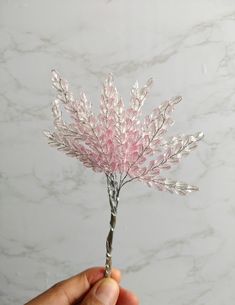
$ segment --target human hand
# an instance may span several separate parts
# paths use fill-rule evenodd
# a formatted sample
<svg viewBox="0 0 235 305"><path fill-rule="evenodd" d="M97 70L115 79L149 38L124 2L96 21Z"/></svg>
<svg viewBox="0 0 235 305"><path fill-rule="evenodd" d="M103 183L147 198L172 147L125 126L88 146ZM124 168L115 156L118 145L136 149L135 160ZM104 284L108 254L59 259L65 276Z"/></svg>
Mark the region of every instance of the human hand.
<svg viewBox="0 0 235 305"><path fill-rule="evenodd" d="M112 268L111 278L104 278L104 268L100 267L95 267L86 270L68 279L62 281L54 285L46 291L41 294L24 305L138 305L139 302L136 296L131 292L119 286L121 275L120 271Z"/></svg>

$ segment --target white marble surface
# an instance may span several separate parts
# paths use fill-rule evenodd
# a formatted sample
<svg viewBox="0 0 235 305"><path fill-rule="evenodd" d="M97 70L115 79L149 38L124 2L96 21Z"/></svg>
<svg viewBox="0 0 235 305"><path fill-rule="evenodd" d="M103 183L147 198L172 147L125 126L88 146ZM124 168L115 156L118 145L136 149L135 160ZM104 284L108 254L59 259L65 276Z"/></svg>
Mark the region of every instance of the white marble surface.
<svg viewBox="0 0 235 305"><path fill-rule="evenodd" d="M50 68L56 68L69 80L77 93L81 87L85 88L94 104L98 103L101 80L107 72L113 71L120 91L127 100L131 84L138 78L143 83L150 75L155 78L155 86L145 108L149 110L164 99L180 93L185 98L175 112L176 125L173 132L203 130L207 136L200 147L181 163L181 167L172 171L168 176L180 178L200 186L201 191L183 198L158 192L138 183L131 184L122 192L113 255L114 265L123 271L123 285L136 292L143 305L235 305L235 178L234 171L235 129L235 2L231 0L211 0L105 1L91 0L85 1L39 0L0 0L0 127L0 301L2 305L21 304L56 282L91 266L104 264L105 240L108 228L109 210L104 177L84 168L76 161L48 146L41 130L52 127L50 105L54 95L50 82Z"/></svg>

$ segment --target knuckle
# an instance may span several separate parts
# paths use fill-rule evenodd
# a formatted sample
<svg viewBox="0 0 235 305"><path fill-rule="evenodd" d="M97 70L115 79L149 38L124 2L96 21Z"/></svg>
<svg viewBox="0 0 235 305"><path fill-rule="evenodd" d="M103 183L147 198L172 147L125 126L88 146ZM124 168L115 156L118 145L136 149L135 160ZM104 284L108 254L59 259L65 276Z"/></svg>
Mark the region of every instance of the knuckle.
<svg viewBox="0 0 235 305"><path fill-rule="evenodd" d="M62 284L63 286L63 281L58 281L60 282L56 282L56 283L52 285L50 289L54 289L52 290L56 289L56 290L61 288Z"/></svg>

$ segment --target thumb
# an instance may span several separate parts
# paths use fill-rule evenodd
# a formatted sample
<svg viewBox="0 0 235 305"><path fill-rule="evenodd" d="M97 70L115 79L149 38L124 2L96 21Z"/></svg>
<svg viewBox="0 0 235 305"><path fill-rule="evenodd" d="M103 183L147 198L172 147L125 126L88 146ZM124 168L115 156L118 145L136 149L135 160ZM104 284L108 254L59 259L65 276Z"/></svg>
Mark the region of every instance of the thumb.
<svg viewBox="0 0 235 305"><path fill-rule="evenodd" d="M111 278L105 278L96 283L88 293L81 303L81 305L115 305L117 301L119 294L119 286L116 281Z"/></svg>

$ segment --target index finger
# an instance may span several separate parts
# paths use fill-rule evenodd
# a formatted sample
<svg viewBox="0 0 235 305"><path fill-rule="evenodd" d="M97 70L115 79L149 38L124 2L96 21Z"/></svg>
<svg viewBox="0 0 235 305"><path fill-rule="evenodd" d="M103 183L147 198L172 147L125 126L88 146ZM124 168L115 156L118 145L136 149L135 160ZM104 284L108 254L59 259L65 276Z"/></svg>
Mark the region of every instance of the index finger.
<svg viewBox="0 0 235 305"><path fill-rule="evenodd" d="M104 268L102 267L93 267L95 268L90 268L86 270L81 273L61 282L60 282L56 285L62 287L63 289L72 301L76 300L89 290L95 283L104 277ZM121 278L121 274L119 270L115 268L113 268L111 273L111 277L117 281L119 283Z"/></svg>
<svg viewBox="0 0 235 305"><path fill-rule="evenodd" d="M54 285L45 292L40 295L25 305L38 305L36 304L45 305L70 305L77 301L98 281L104 277L104 267L94 267L86 270L77 275L73 276ZM119 283L120 282L121 274L118 269L113 268L111 273L111 277Z"/></svg>

